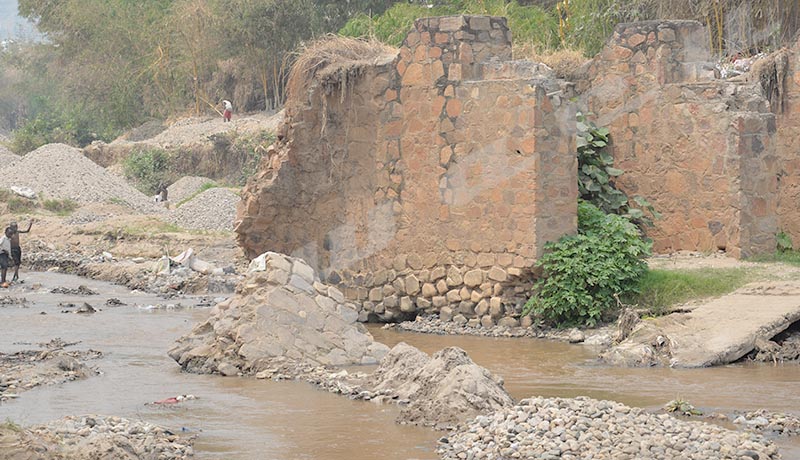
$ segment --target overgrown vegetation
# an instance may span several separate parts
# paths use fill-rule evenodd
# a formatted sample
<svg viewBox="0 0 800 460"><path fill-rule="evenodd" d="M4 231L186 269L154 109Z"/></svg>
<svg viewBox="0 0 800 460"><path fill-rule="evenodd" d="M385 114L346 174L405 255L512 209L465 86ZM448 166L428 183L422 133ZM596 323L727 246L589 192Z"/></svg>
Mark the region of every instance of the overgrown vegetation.
<svg viewBox="0 0 800 460"><path fill-rule="evenodd" d="M163 150L156 148L150 149L138 149L133 151L125 160L123 165L124 173L127 179L131 180L141 191L149 195L157 193L161 187L169 185L173 175L172 160L170 154Z"/></svg>
<svg viewBox="0 0 800 460"><path fill-rule="evenodd" d="M239 172L237 177L231 177L230 181L234 184L241 186L255 173L268 147L275 142L274 132L266 131L261 131L254 134L239 134L236 130L214 136L214 153L217 158L217 163L227 162L235 165Z"/></svg>
<svg viewBox="0 0 800 460"><path fill-rule="evenodd" d="M754 272L745 268L704 268L687 270L650 270L643 275L638 283L637 291L624 299L624 303L635 305L650 315L659 316L669 312L670 307L690 301L720 296L732 292L757 278Z"/></svg>
<svg viewBox="0 0 800 460"><path fill-rule="evenodd" d="M637 226L623 216L607 214L592 204L582 200L578 204L578 234L562 237L558 242L546 244L545 253L539 261L545 276L537 282L533 295L526 305L523 314L532 312L550 323L561 326L576 325L594 325L616 310L620 304L620 298L636 294L639 289L639 280L648 271L644 258L650 255L651 243L644 240Z"/></svg>
<svg viewBox="0 0 800 460"><path fill-rule="evenodd" d="M82 146L96 139L109 141L122 131L153 118L161 119L186 113L211 114L223 98L232 100L237 112L276 108L285 101L287 76L299 44L337 30L348 36L373 37L393 45L399 44L417 17L461 13L508 16L517 50L526 55L542 57L562 75L575 70L579 55L590 56L598 51L619 22L661 18L697 19L712 30L710 46L722 56L773 49L790 40L799 27L800 3L775 0L415 0L63 0L19 0L20 15L33 21L46 40L36 43L15 43L0 50L0 129L15 129L13 150L22 154L50 141Z"/></svg>
<svg viewBox="0 0 800 460"><path fill-rule="evenodd" d="M42 207L45 209L61 216L65 216L70 214L75 211L78 207L78 203L70 199L44 199L42 202Z"/></svg>
<svg viewBox="0 0 800 460"><path fill-rule="evenodd" d="M614 159L608 148L610 143L609 132L608 128L600 128L586 118L582 113L577 113L577 150L579 167L578 172L578 181L580 197L598 207L606 213L617 214L627 218L641 226L653 226L652 219L657 219L661 216L648 201L640 196L634 196L633 200L639 207L632 206L628 196L616 186L615 179L623 174L623 170L614 167Z"/></svg>

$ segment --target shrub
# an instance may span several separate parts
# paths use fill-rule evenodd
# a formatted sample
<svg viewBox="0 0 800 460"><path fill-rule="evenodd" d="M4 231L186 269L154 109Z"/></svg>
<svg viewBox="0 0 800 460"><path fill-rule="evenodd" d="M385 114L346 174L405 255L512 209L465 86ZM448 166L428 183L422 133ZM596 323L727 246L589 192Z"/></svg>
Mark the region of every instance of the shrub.
<svg viewBox="0 0 800 460"><path fill-rule="evenodd" d="M133 180L141 191L147 194L153 194L157 193L160 186L167 184L171 175L171 159L168 153L160 149L147 149L145 150L134 150L125 160L124 165L124 171L126 178Z"/></svg>
<svg viewBox="0 0 800 460"><path fill-rule="evenodd" d="M72 213L78 208L78 204L74 201L70 199L45 199L42 203L42 207L50 211L59 215L64 216Z"/></svg>
<svg viewBox="0 0 800 460"><path fill-rule="evenodd" d="M639 280L648 271L644 258L650 254L651 242L645 241L636 225L621 216L606 213L590 203L580 200L578 207L578 234L562 237L559 241L545 245L546 253L538 262L545 276L537 282L533 295L526 305L523 314L533 312L549 322L558 326L579 325L594 325L608 313L615 310L621 296L628 296L637 293Z"/></svg>

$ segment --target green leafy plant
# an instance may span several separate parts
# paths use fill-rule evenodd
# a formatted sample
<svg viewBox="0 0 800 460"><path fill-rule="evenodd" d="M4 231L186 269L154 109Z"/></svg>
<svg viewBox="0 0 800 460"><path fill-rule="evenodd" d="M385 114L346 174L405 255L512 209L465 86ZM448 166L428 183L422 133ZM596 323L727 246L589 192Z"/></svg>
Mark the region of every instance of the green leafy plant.
<svg viewBox="0 0 800 460"><path fill-rule="evenodd" d="M703 415L702 411L698 410L691 404L687 401L680 399L682 398L677 398L667 403L664 407L664 411L672 413L677 413L678 415L691 416L698 416Z"/></svg>
<svg viewBox="0 0 800 460"><path fill-rule="evenodd" d="M634 196L633 201L638 207L632 206L628 196L616 186L615 179L623 174L623 170L614 167L614 159L608 148L610 141L610 134L608 128L598 127L583 114L579 112L577 116L577 133L578 179L579 191L581 199L591 202L605 212L620 215L641 226L653 226L652 220L662 217L647 200L639 196Z"/></svg>
<svg viewBox="0 0 800 460"><path fill-rule="evenodd" d="M544 276L535 285L534 294L525 305L523 316L532 312L540 316L546 321L559 326L580 325L593 325L619 306L619 298L637 293L640 278L648 271L644 258L650 254L651 243L643 239L638 228L626 218L613 214L607 214L591 203L581 200L578 205L578 234L562 237L559 241L545 245L546 252L537 264L543 269Z"/></svg>
<svg viewBox="0 0 800 460"><path fill-rule="evenodd" d="M786 232L780 231L776 236L776 248L778 252L788 252L793 250L793 243L791 238Z"/></svg>
<svg viewBox="0 0 800 460"><path fill-rule="evenodd" d="M163 150L159 149L143 149L139 150L134 150L125 160L123 166L126 178L133 180L137 185L140 190L147 194L153 194L157 192L160 186L168 184L171 174L171 159L169 154Z"/></svg>

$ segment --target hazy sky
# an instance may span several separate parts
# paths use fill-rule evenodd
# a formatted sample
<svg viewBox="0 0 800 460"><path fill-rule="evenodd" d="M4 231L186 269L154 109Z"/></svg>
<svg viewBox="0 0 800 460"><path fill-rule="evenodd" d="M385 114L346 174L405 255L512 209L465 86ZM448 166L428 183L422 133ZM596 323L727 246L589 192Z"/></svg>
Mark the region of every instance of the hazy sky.
<svg viewBox="0 0 800 460"><path fill-rule="evenodd" d="M33 28L27 21L17 16L17 0L0 0L0 40L18 36L21 34L24 36L31 36Z"/></svg>

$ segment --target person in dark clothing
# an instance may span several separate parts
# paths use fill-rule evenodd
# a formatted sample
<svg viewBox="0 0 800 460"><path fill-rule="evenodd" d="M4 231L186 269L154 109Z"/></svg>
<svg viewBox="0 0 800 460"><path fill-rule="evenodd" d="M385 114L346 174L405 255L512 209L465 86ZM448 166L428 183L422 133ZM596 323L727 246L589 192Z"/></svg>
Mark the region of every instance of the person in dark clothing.
<svg viewBox="0 0 800 460"><path fill-rule="evenodd" d="M33 220L31 220L26 230L19 230L17 222L11 222L5 233L9 237L11 245L11 258L14 265L14 273L12 281L17 281L19 277L18 276L19 269L21 265L21 258L20 233L29 233L32 226Z"/></svg>

